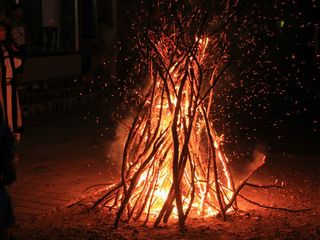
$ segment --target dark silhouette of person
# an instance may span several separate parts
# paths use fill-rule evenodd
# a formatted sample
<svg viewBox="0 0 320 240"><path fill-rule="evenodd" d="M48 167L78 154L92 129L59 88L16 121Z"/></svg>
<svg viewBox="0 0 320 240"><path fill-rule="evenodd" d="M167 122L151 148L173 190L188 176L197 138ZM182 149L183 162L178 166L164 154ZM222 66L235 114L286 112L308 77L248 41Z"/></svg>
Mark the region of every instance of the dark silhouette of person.
<svg viewBox="0 0 320 240"><path fill-rule="evenodd" d="M11 226L15 223L15 219L13 214L13 210L10 197L5 187L11 184L16 180L16 173L15 168L13 163L14 157L14 140L13 136L4 119L1 108L0 110L0 239L10 239L9 231Z"/></svg>
<svg viewBox="0 0 320 240"><path fill-rule="evenodd" d="M18 91L17 72L16 72L18 67L21 66L21 58L17 56L12 42L10 38L8 37L9 33L9 28L5 23L0 21L0 106L2 109L4 117L9 127L14 134L17 142L21 141L20 140L20 135L22 128L22 116L19 97Z"/></svg>

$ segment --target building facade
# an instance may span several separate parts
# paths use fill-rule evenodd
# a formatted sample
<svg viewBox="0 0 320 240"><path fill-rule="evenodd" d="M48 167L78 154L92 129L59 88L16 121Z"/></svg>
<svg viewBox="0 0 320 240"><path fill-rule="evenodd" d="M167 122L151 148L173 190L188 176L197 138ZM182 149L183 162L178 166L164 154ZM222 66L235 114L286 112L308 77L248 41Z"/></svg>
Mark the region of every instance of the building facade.
<svg viewBox="0 0 320 240"><path fill-rule="evenodd" d="M82 76L93 74L95 70L101 66L107 71L109 75L116 75L115 59L117 55L117 50L113 47L117 39L118 12L119 10L117 0L5 0L0 1L0 20L9 21L11 9L13 5L18 3L22 6L24 14L23 20L26 26L27 32L27 59L23 76L22 89L22 105L36 105L40 102L43 103L50 99L61 100L65 94L66 86L69 88L68 93L72 92L72 88L75 89L74 94L77 95L79 91L79 81L82 85ZM68 84L75 81L78 85ZM54 92L53 96L45 93ZM39 98L39 94L44 96ZM106 65L107 62L111 63Z"/></svg>

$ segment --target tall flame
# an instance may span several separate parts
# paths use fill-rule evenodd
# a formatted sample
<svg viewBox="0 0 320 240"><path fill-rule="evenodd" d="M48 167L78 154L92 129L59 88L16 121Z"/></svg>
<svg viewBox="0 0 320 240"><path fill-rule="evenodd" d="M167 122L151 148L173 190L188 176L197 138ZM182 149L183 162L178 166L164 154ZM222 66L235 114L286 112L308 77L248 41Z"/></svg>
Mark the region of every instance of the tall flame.
<svg viewBox="0 0 320 240"><path fill-rule="evenodd" d="M208 108L201 97L201 71L199 67L207 57L207 48L210 42L209 37L195 39L195 51L191 54L186 55L177 53L173 62L169 55L173 53L168 44L169 39L163 38L155 44L158 54L165 60L163 68L167 68L166 76L162 76L154 69L158 66L150 65L150 77L152 84L146 98L141 107L141 111L133 124L125 147L122 171L123 190L118 190L118 194L109 200L109 206L115 206L120 208L125 205L128 209L128 218L140 219L144 215L147 222L150 216L159 217L162 211L163 220L167 221L166 214L177 218L179 214L176 197L174 197L177 187L174 183L174 171L178 171L178 186L180 192L181 206L184 215L207 217L213 216L219 213L229 211L235 202L228 206L234 194L234 185L228 165L228 160L221 146L222 138L217 135L212 124L208 119ZM174 166L175 151L178 152L178 165Z"/></svg>

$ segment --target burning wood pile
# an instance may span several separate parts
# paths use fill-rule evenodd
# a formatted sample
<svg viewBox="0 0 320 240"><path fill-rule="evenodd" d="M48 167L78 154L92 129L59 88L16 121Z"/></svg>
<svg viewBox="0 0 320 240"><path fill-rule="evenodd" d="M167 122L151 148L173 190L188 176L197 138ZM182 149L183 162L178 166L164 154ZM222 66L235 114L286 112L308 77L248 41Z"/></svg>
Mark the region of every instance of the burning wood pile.
<svg viewBox="0 0 320 240"><path fill-rule="evenodd" d="M226 31L228 19L232 18L236 8L235 4L228 0L220 1L181 1L163 0L152 3L153 14L148 15L150 24L140 33L139 44L148 61L149 81L136 115L131 125L123 151L121 175L121 180L108 188L106 193L95 203L94 207L101 205L107 206L117 211L116 218L114 224L116 228L122 219L127 221L140 220L158 226L161 222L167 223L170 218L178 219L179 225L183 228L188 217L204 217L219 216L224 220L227 212L238 212L237 197L253 172L263 165L265 158L264 153L258 153L255 160L255 165L247 176L236 186L229 165L229 160L223 149L223 137L218 135L211 119L217 82L224 80L230 59L228 55L228 41Z"/></svg>

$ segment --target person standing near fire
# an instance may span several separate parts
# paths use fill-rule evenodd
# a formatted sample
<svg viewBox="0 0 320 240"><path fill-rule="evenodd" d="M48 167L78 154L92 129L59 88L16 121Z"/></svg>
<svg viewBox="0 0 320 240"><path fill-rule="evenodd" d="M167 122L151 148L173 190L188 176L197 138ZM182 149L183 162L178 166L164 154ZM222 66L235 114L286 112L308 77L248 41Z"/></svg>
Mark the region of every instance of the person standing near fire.
<svg viewBox="0 0 320 240"><path fill-rule="evenodd" d="M16 69L21 66L21 59L16 55L17 51L13 43L9 40L8 35L8 26L4 22L0 22L0 84L0 106L2 110L4 119L14 136L17 142L21 141L20 140L20 134L22 127L22 119L20 106L18 92L16 76Z"/></svg>

